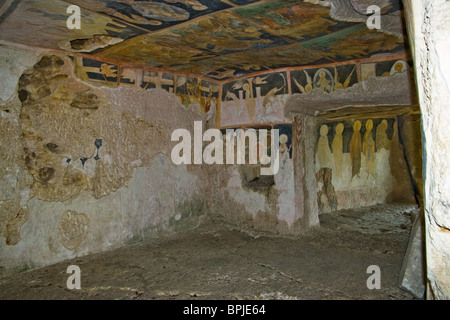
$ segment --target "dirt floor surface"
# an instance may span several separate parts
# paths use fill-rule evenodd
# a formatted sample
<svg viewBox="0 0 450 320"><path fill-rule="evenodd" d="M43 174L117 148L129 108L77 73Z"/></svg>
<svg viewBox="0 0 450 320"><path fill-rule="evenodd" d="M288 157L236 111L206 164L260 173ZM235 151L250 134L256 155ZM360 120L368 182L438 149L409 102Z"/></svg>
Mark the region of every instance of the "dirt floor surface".
<svg viewBox="0 0 450 320"><path fill-rule="evenodd" d="M296 237L276 237L262 234L244 232L220 223L207 223L193 230L128 246L110 251L81 257L38 269L0 278L0 299L203 299L328 299L392 299L397 300L414 299L411 295L399 288L399 274L408 242L412 219L418 210L406 205L379 205L356 210L345 210L320 216L321 226ZM66 269L70 265L78 265L81 271L81 289L68 290L66 283L69 276ZM372 265L379 266L381 273L381 288L369 290L367 286L367 268Z"/></svg>

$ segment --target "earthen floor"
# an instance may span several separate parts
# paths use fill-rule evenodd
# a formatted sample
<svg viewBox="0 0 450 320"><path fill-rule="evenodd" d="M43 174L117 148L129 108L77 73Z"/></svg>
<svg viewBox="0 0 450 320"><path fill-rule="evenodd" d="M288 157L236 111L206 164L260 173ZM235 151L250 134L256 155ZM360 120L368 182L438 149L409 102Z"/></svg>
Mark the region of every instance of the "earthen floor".
<svg viewBox="0 0 450 320"><path fill-rule="evenodd" d="M392 299L396 300L413 299L411 295L399 288L398 279L401 266L408 242L414 208L406 205L378 205L357 210L345 210L320 216L321 226L296 237L285 237L245 232L220 223L207 223L194 230L183 232L162 238L154 239L113 250L81 257L42 268L0 278L0 299L224 299L228 300L241 299ZM81 289L68 289L66 283L69 276L66 269L70 265L78 265L81 271ZM372 265L380 266L381 289L368 289L367 280L371 274L367 274L367 268Z"/></svg>

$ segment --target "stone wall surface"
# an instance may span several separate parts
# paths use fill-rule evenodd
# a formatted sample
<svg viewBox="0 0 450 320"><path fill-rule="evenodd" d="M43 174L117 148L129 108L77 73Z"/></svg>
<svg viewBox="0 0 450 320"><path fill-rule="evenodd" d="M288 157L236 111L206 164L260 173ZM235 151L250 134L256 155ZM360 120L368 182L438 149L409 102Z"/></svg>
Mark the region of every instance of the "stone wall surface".
<svg viewBox="0 0 450 320"><path fill-rule="evenodd" d="M237 228L252 233L285 234L298 234L302 229L300 217L296 211L294 203L295 194L294 187L293 163L291 158L274 176L260 176L258 180L252 181L246 181L245 166L241 165L228 165L224 168L211 168L211 177L212 191L208 196L208 207L213 218L231 225ZM267 179L271 181L266 183Z"/></svg>
<svg viewBox="0 0 450 320"><path fill-rule="evenodd" d="M450 295L450 167L448 159L450 152L450 137L448 133L448 122L450 118L450 109L447 104L450 99L450 62L448 58L450 51L450 44L448 40L448 35L450 31L450 2L442 0L404 0L409 35L412 45L413 57L417 66L416 77L420 105L422 114L424 164L424 196L427 276L429 285L428 298L449 299Z"/></svg>
<svg viewBox="0 0 450 320"><path fill-rule="evenodd" d="M162 89L138 90L128 87L113 88L94 86L76 79L73 75L72 61L69 57L31 52L1 48L1 57L14 65L15 57L21 62L0 77L7 85L2 88L2 94L7 100L1 104L0 143L0 189L0 268L25 268L45 265L75 256L96 252L146 238L197 226L206 215L206 207L203 194L208 180L200 166L173 165L170 155L173 144L170 140L172 131L178 128L192 129L195 120L204 121L206 117L192 108L183 107L176 96ZM8 78L8 72L15 73Z"/></svg>

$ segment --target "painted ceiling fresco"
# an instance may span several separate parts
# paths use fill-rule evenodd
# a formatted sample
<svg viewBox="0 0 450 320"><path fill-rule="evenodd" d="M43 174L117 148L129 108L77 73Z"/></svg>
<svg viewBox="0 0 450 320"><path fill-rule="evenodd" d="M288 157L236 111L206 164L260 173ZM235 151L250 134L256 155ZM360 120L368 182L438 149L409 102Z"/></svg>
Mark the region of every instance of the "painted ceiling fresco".
<svg viewBox="0 0 450 320"><path fill-rule="evenodd" d="M309 0L163 0L144 1L134 0L2 0L0 4L0 40L33 46L69 52L81 52L93 58L112 63L176 73L201 76L220 82L254 73L284 68L332 64L376 57L402 54L408 51L404 37L389 31L369 29L362 17L367 18L363 11L365 0L329 0L325 1ZM400 0L373 0L381 5L381 23L384 17L398 16L401 9ZM66 23L68 18L67 7L72 4L78 5L81 9L81 29L68 30ZM335 18L343 13L348 10L348 19Z"/></svg>

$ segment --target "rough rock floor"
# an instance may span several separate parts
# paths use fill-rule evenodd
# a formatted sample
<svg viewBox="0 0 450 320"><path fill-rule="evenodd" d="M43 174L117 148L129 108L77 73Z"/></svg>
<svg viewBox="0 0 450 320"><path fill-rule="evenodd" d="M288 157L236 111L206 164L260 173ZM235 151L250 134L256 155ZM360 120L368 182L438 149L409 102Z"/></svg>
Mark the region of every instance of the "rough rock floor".
<svg viewBox="0 0 450 320"><path fill-rule="evenodd" d="M296 238L276 237L254 233L249 234L218 223L208 223L196 229L159 239L155 239L106 252L81 257L39 269L25 272L0 279L0 299L227 299L413 299L413 297L398 287L398 276L407 246L414 207L403 205L379 205L356 210L345 210L320 216L321 226ZM65 284L70 275L66 272L68 265L77 264L81 270L81 290L69 290ZM366 269L371 265L378 265L381 271L381 289L368 290L366 283L369 276Z"/></svg>

